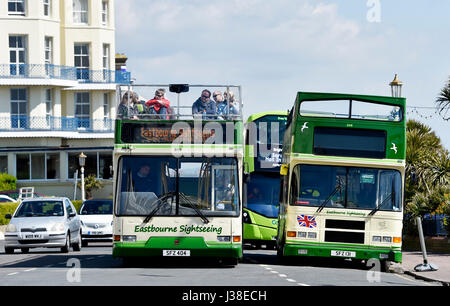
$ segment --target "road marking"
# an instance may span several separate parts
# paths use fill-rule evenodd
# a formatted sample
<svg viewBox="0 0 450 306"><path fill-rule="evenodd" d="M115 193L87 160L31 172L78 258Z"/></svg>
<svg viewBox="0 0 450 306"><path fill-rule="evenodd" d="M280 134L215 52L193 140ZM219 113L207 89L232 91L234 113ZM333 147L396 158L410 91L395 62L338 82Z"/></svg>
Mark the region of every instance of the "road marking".
<svg viewBox="0 0 450 306"><path fill-rule="evenodd" d="M297 283L297 285L302 286L310 286L310 285L302 283Z"/></svg>
<svg viewBox="0 0 450 306"><path fill-rule="evenodd" d="M8 276L12 276L20 273L18 272L12 272L14 273L9 273Z"/></svg>
<svg viewBox="0 0 450 306"><path fill-rule="evenodd" d="M38 268L33 268L29 269L24 271L25 272L30 272L35 270Z"/></svg>
<svg viewBox="0 0 450 306"><path fill-rule="evenodd" d="M296 282L296 280L290 279L286 279L287 281L292 282Z"/></svg>
<svg viewBox="0 0 450 306"><path fill-rule="evenodd" d="M279 274L280 277L285 278L288 276L285 274Z"/></svg>

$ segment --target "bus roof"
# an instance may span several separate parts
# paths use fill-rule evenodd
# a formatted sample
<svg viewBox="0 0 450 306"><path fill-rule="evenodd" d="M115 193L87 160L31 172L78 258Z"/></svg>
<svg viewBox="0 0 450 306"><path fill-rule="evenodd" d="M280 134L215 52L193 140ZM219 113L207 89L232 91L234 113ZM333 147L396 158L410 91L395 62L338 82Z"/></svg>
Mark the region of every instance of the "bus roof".
<svg viewBox="0 0 450 306"><path fill-rule="evenodd" d="M262 112L253 114L248 117L247 122L251 122L259 119L266 116L288 116L288 111L270 111L266 112Z"/></svg>
<svg viewBox="0 0 450 306"><path fill-rule="evenodd" d="M405 106L406 102L406 98L398 97L367 95L356 94L334 93L309 92L301 91L297 93L297 101L302 100L311 100L309 101L318 100L322 100L331 99L336 100L349 99L365 101L375 102L396 105Z"/></svg>

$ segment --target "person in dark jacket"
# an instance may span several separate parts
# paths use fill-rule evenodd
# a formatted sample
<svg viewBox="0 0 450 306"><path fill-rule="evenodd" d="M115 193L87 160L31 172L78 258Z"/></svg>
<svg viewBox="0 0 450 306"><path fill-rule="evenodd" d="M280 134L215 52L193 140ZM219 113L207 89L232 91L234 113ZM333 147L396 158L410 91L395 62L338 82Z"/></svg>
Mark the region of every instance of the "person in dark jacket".
<svg viewBox="0 0 450 306"><path fill-rule="evenodd" d="M211 99L211 93L209 90L205 89L204 91L203 89L201 96L193 103L192 108L192 114L196 117L201 116L202 119L215 119L216 117L216 103L212 100Z"/></svg>

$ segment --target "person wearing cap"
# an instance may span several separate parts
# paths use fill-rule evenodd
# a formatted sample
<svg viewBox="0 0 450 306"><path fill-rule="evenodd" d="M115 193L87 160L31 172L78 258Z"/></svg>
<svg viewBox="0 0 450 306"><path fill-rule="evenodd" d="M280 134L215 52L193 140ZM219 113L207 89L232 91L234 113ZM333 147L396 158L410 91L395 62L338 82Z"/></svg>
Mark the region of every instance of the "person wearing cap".
<svg viewBox="0 0 450 306"><path fill-rule="evenodd" d="M156 115L156 114L167 115L170 111L170 101L164 97L165 93L165 90L161 88L161 89L156 90L154 98L146 102L146 104L145 104L148 109L148 113Z"/></svg>

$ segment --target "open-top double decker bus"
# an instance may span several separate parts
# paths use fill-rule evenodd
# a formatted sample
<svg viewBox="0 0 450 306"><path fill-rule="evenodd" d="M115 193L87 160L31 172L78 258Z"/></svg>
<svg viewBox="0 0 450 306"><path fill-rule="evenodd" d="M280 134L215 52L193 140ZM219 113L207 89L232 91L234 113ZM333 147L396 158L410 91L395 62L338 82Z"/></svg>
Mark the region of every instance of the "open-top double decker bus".
<svg viewBox="0 0 450 306"><path fill-rule="evenodd" d="M246 175L244 182L243 234L244 236L244 244L249 244L253 247L258 248L264 245L267 248L274 248L276 243L279 204L280 180L280 173L282 142L287 120L287 112L275 111L252 114L248 119L245 126L246 136L245 142L244 171Z"/></svg>
<svg viewBox="0 0 450 306"><path fill-rule="evenodd" d="M122 258L126 264L135 257L165 256L170 257L211 257L221 259L224 264L236 265L242 254L242 204L243 130L241 88L237 86L172 84L174 85L134 85L130 87L117 87L117 98L122 105L118 107L118 117L116 121L114 156L114 184L113 257ZM214 113L218 106L212 104L213 94L219 92L223 95L227 91L229 98L220 116ZM194 101L198 107L194 109Z"/></svg>
<svg viewBox="0 0 450 306"><path fill-rule="evenodd" d="M406 146L406 130L405 109L406 99L375 96L299 92L294 106L289 115L283 146L283 158L281 170L282 179L282 193L280 197L280 211L277 244L277 253L280 258L299 256L339 257L360 260L377 259L384 271L390 262L401 262L402 258L401 250Z"/></svg>

